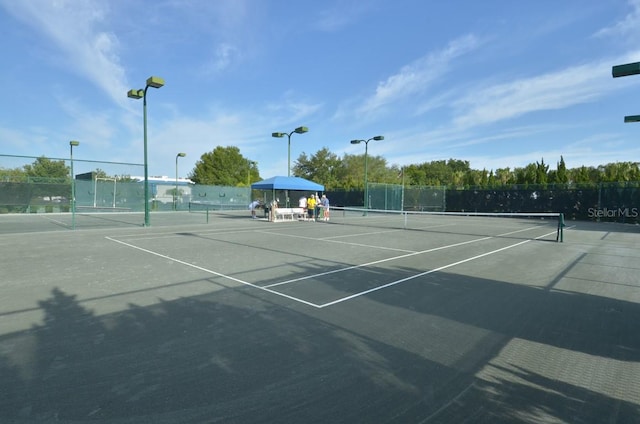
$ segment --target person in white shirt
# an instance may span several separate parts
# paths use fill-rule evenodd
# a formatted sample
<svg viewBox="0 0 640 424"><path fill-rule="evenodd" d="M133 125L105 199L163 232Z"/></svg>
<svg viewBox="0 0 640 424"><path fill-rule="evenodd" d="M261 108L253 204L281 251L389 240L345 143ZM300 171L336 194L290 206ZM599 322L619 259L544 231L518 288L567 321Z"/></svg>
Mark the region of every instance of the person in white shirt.
<svg viewBox="0 0 640 424"><path fill-rule="evenodd" d="M300 197L299 202L299 208L302 209L302 216L306 218L305 219L306 221L307 211L307 199L304 195Z"/></svg>
<svg viewBox="0 0 640 424"><path fill-rule="evenodd" d="M249 209L251 212L252 219L256 219L257 218L256 213L256 209L260 206L260 202L259 200L255 200L249 205Z"/></svg>

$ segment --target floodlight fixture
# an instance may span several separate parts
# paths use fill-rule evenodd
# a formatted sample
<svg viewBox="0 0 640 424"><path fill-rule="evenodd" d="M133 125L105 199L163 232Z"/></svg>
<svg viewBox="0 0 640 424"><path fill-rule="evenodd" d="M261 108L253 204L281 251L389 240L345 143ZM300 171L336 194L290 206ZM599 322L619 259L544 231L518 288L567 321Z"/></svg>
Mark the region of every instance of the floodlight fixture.
<svg viewBox="0 0 640 424"><path fill-rule="evenodd" d="M139 99L144 97L144 90L140 89L132 89L127 92L127 97L134 99Z"/></svg>
<svg viewBox="0 0 640 424"><path fill-rule="evenodd" d="M634 63L630 63L621 65L617 65L612 67L612 75L614 78L640 74L640 62L636 62Z"/></svg>
<svg viewBox="0 0 640 424"><path fill-rule="evenodd" d="M153 76L152 76L147 79L146 84L149 87L157 88L161 88L164 84L164 79L159 77Z"/></svg>

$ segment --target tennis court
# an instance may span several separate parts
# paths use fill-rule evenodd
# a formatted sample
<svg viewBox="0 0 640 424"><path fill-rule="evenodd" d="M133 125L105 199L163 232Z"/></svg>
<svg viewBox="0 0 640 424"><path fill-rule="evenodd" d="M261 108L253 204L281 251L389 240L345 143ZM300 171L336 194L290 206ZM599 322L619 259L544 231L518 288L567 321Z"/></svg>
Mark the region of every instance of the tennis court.
<svg viewBox="0 0 640 424"><path fill-rule="evenodd" d="M48 223L39 231L24 217L0 217L3 277L0 286L0 422L212 423L219 422L506 423L640 422L640 341L636 328L640 318L638 226L568 221L563 242L557 242L557 221L549 217L489 217L435 214L391 216L335 209L329 222L297 221L275 222L249 218L248 212L206 215L183 213L152 214L153 227L143 228L115 214L118 225L52 232ZM68 227L68 216L59 216L60 228Z"/></svg>

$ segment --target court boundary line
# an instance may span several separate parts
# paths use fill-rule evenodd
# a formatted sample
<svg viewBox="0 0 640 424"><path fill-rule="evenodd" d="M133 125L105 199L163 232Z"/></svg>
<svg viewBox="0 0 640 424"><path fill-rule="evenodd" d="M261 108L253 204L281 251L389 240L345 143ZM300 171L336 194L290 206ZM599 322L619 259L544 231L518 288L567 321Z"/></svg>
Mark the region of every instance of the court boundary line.
<svg viewBox="0 0 640 424"><path fill-rule="evenodd" d="M227 279L246 286L254 288L292 300L317 308L321 307L320 305L283 293L264 287L253 284L228 275L224 274L172 257L147 249L106 236L105 237L106 239L119 244L156 256L211 274L222 278Z"/></svg>
<svg viewBox="0 0 640 424"><path fill-rule="evenodd" d="M524 240L517 243L477 255L445 265L433 269L411 276L407 277L379 286L332 301L319 305L319 308L324 308L330 306L349 300L380 290L417 278L462 264L513 248L550 235L555 233L555 231L539 236L533 239Z"/></svg>
<svg viewBox="0 0 640 424"><path fill-rule="evenodd" d="M265 286L261 286L181 260L107 236L106 239L121 245L181 264L246 286L260 290L319 309L331 306L387 288L417 278L437 272L468 262L513 248L550 235L556 233L553 231L534 238L525 240L487 252L441 266L407 277L397 280L363 291L328 302L321 304L315 303L271 289L272 287L325 275L363 267L368 264L362 264L318 274L315 274ZM411 253L368 263L369 265L416 255L446 248L492 239L500 236L534 229L532 228L518 230L495 236L489 236L445 246L429 249L425 251Z"/></svg>

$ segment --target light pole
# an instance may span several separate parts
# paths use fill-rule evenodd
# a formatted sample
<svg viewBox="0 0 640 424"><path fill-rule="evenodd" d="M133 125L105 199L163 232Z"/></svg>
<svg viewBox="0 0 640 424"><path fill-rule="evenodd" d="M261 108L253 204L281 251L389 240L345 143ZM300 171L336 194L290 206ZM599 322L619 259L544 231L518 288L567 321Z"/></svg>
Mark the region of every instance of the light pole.
<svg viewBox="0 0 640 424"><path fill-rule="evenodd" d="M612 69L612 74L613 78L622 77L640 74L640 62L635 62L621 65L613 66ZM640 115L632 115L624 117L624 123L640 122Z"/></svg>
<svg viewBox="0 0 640 424"><path fill-rule="evenodd" d="M176 167L175 165L176 173L175 184L176 184L175 188L174 197L174 210L178 211L177 210L177 206L178 188L178 158L181 157L185 157L186 153L181 152L176 155Z"/></svg>
<svg viewBox="0 0 640 424"><path fill-rule="evenodd" d="M365 159L364 182L364 213L366 216L366 209L368 209L368 182L367 178L368 164L368 142L372 140L381 141L379 140L384 140L384 136L376 136L365 140L360 139L358 140L351 140L350 144L360 144L361 142L365 142Z"/></svg>
<svg viewBox="0 0 640 424"><path fill-rule="evenodd" d="M72 229L75 230L75 212L76 206L75 183L74 179L73 156L73 147L80 145L79 141L73 140L69 142L70 146L70 161L71 183L71 201L72 223Z"/></svg>
<svg viewBox="0 0 640 424"><path fill-rule="evenodd" d="M164 85L164 80L159 77L152 76L147 79L146 84L144 89L132 89L127 92L127 96L130 98L137 99L143 98L143 127L144 149L144 197L145 203L144 214L144 226L146 227L150 226L149 203L149 188L148 171L147 148L147 117L146 106L147 102L146 98L148 87L159 88Z"/></svg>
<svg viewBox="0 0 640 424"><path fill-rule="evenodd" d="M288 136L288 161L287 176L290 176L290 143L292 134L295 133L302 134L308 132L308 128L303 126L297 128L289 133L277 132L272 133L272 137L279 138L281 138L285 136L285 135Z"/></svg>

